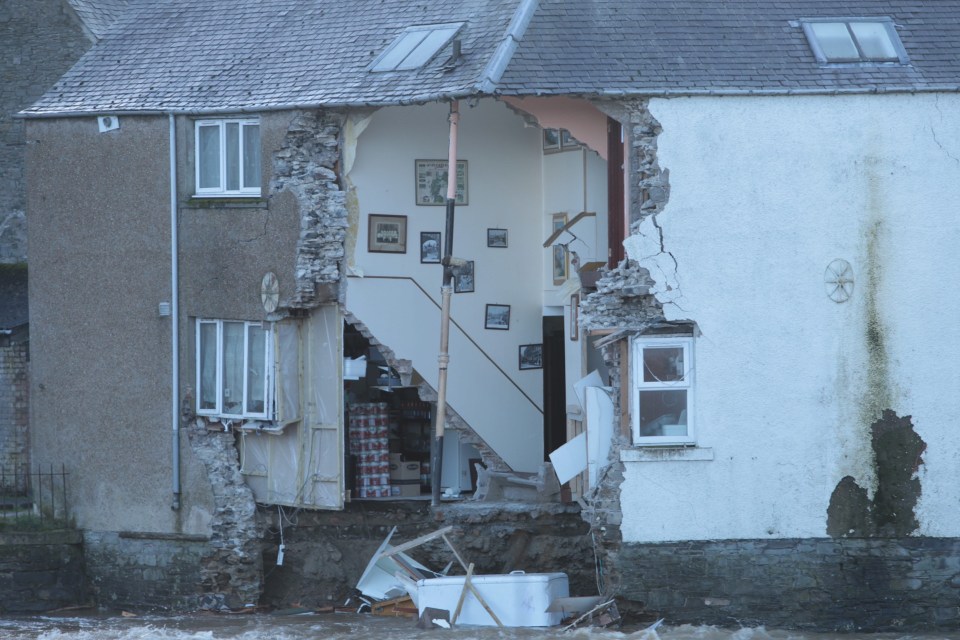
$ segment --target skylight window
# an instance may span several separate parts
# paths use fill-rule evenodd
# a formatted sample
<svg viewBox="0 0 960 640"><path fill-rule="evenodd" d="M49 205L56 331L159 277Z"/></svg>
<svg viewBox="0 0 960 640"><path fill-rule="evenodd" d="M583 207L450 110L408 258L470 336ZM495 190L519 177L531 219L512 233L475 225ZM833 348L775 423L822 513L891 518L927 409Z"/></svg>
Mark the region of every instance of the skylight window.
<svg viewBox="0 0 960 640"><path fill-rule="evenodd" d="M409 70L420 68L425 64L444 47L463 26L463 22L409 27L400 34L374 62L370 69L375 72Z"/></svg>
<svg viewBox="0 0 960 640"><path fill-rule="evenodd" d="M907 63L907 57L893 24L889 19L834 19L830 20L808 20L802 22L804 30L814 54L820 62L827 63L894 62Z"/></svg>

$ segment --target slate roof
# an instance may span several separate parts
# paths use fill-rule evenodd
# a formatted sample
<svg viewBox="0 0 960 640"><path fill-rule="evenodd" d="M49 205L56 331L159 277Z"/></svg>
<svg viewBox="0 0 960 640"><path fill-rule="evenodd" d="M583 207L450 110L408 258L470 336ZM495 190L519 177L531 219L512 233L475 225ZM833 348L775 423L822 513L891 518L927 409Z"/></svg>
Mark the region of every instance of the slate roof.
<svg viewBox="0 0 960 640"><path fill-rule="evenodd" d="M303 105L389 104L430 100L442 96L474 94L489 61L503 39L513 16L524 0L433 0L422 2L403 0L141 0L131 5L103 41L92 47L44 97L24 113L28 115L59 113L121 113L127 111L222 111L253 110ZM449 58L449 46L419 71L372 73L366 68L407 26L467 21L460 34L462 62L450 72L441 68Z"/></svg>
<svg viewBox="0 0 960 640"><path fill-rule="evenodd" d="M960 2L954 0L673 0L543 0L498 88L505 93L531 91L544 94L657 94L905 91L960 88ZM891 16L909 57L910 65L824 65L817 63L797 19L821 17L878 17Z"/></svg>
<svg viewBox="0 0 960 640"><path fill-rule="evenodd" d="M111 26L122 14L127 8L128 0L68 0L70 5L96 40L102 39Z"/></svg>
<svg viewBox="0 0 960 640"><path fill-rule="evenodd" d="M795 93L960 90L960 0L422 0L129 0L130 7L110 30L25 116L92 113L157 112L222 112L292 107L401 104L492 93L515 95L559 94L597 96L722 93ZM797 19L822 16L837 17L892 17L911 61L908 65L824 65L816 62ZM463 59L453 70L445 70L449 46L419 71L368 72L369 63L407 26L466 21L461 35Z"/></svg>

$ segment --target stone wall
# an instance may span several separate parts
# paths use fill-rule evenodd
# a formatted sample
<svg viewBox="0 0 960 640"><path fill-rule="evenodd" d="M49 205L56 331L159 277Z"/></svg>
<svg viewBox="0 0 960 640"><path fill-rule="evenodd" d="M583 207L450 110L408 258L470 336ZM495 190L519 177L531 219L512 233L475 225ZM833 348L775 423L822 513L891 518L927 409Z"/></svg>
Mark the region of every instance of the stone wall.
<svg viewBox="0 0 960 640"><path fill-rule="evenodd" d="M52 531L48 532L14 533L0 533L0 614L33 614L70 606L87 604L89 600L84 573L82 538L78 531Z"/></svg>
<svg viewBox="0 0 960 640"><path fill-rule="evenodd" d="M200 603L199 585L202 580L202 561L211 551L210 541L204 536L127 532L96 532L86 531L83 535L85 561L88 580L97 605L109 609L127 609L137 611L171 610L176 611L196 610Z"/></svg>
<svg viewBox="0 0 960 640"><path fill-rule="evenodd" d="M546 504L542 505L519 504L447 503L434 510L428 501L349 502L343 512L313 512L285 510L281 521L275 508L269 511L274 518L268 550L265 556L266 587L262 603L279 607L341 604L351 595L367 563L393 527L398 527L390 543L396 545L449 525L455 527L448 537L466 561L475 563L475 573L501 573L520 569L529 573L563 571L569 575L571 595L593 595L597 593L591 537L575 505ZM454 559L447 546L440 540L412 550L408 553L429 568L439 571ZM276 566L276 552L281 539L281 524L285 554L283 566ZM463 569L456 566L451 569L452 575L463 575Z"/></svg>
<svg viewBox="0 0 960 640"><path fill-rule="evenodd" d="M4 84L0 96L0 263L25 262L27 254L25 216L24 149L25 145L23 121L12 116L41 96L91 45L65 0L4 0L0 5L0 80Z"/></svg>
<svg viewBox="0 0 960 640"><path fill-rule="evenodd" d="M206 609L239 608L247 604L258 602L262 585L262 527L258 518L253 494L240 472L240 465L233 431L223 432L217 424L208 429L204 420L197 420L187 428L193 453L205 466L214 496L214 512L211 524L212 534L200 559L199 576L199 606Z"/></svg>
<svg viewBox="0 0 960 640"><path fill-rule="evenodd" d="M727 626L759 625L829 631L895 631L945 629L956 630L960 623L960 540L939 538L903 538L895 539L796 539L717 541L624 545L619 555L619 563L634 570L624 572L621 596L643 606L647 618L665 617L668 624L707 624Z"/></svg>
<svg viewBox="0 0 960 640"><path fill-rule="evenodd" d="M273 154L274 175L270 185L270 194L276 194L289 189L297 198L301 215L300 235L297 245L297 259L295 267L296 293L289 299L281 300L281 307L288 309L309 309L331 299L330 290L340 285L348 218L345 192L341 189L336 171L339 159L341 130L345 115L335 111L301 111L292 118L283 147Z"/></svg>
<svg viewBox="0 0 960 640"><path fill-rule="evenodd" d="M29 464L28 441L29 410L28 406L29 388L28 370L29 350L29 343L11 340L7 337L0 336L0 469L4 470L5 475L15 473L24 465ZM14 488L11 480L6 487L0 487L0 491L6 488Z"/></svg>

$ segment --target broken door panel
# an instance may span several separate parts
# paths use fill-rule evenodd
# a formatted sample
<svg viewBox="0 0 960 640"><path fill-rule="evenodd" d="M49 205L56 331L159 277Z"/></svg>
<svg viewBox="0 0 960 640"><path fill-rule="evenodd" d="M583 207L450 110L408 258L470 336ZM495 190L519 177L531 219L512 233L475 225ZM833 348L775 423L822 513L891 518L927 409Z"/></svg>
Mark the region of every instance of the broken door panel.
<svg viewBox="0 0 960 640"><path fill-rule="evenodd" d="M306 368L305 419L306 427L303 431L304 472L303 477L304 503L314 507L336 509L343 508L344 485L343 462L342 386L341 379L342 353L342 318L337 305L324 305L314 310L308 320L305 360Z"/></svg>

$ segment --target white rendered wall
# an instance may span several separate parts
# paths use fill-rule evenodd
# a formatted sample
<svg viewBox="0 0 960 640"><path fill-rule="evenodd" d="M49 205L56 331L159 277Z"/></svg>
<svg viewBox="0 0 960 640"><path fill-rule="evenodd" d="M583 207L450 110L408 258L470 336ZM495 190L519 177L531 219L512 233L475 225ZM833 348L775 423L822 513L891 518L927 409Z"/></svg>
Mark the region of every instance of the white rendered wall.
<svg viewBox="0 0 960 640"><path fill-rule="evenodd" d="M541 134L538 128L526 126L522 118L497 102L486 100L472 108L461 102L458 158L468 162L468 205L456 207L454 255L475 262L475 292L453 295L452 317L542 409L542 369L518 370L518 345L542 342L542 217ZM420 264L420 231L440 231L445 238L445 207L414 205L414 163L416 159L446 159L448 146L447 104L380 109L373 114L371 122L359 138L355 162L349 176L358 193L360 217L354 264L366 276L409 276L439 301L442 273L440 264ZM391 299L356 300L362 287L351 287L348 280L347 309L363 309L360 320L370 325L387 318L401 343L384 341L402 359L413 353L429 353L431 357L414 360L413 365L427 380L436 376L440 325L419 325L415 316ZM524 447L497 451L519 470L534 470L542 459L542 413L531 418L527 407L520 422L501 420L485 425L474 422L472 426L490 441L524 443ZM407 254L371 253L367 251L368 214L407 215ZM472 375L462 384L470 384L465 393L487 406L501 401L493 392L500 384L486 376ZM484 329L485 304L504 304L512 306L509 331ZM508 228L508 248L487 248L487 228ZM459 392L452 387L463 371L456 352L451 348L451 397Z"/></svg>
<svg viewBox="0 0 960 640"><path fill-rule="evenodd" d="M920 469L919 535L960 536L959 436L960 300L954 289L960 276L958 206L960 199L960 98L954 95L857 96L651 100L650 109L664 129L658 140L659 166L670 171L670 199L658 221L669 256L657 256L659 240L649 220L626 244L631 255L652 271L668 318L695 320L703 334L696 342L696 424L699 460L628 462L621 492L625 541L825 536L827 507L834 487L847 474L874 493L870 426L886 407L908 417L927 446ZM839 305L825 295L824 269L836 257L851 262L856 281L852 299ZM883 347L869 357L867 324L875 319ZM643 456L627 450L626 460Z"/></svg>

